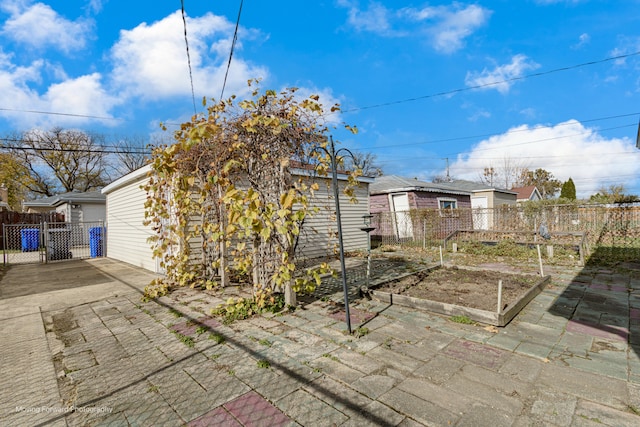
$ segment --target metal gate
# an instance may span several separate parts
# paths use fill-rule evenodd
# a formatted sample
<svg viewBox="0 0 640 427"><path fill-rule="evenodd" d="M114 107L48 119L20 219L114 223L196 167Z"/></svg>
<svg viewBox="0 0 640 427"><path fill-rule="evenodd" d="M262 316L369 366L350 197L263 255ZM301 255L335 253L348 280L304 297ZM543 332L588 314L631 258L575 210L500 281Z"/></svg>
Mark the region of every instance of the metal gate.
<svg viewBox="0 0 640 427"><path fill-rule="evenodd" d="M3 224L3 264L29 263L43 263L55 261L101 257L105 255L105 229L102 221L95 222L65 223L21 224Z"/></svg>

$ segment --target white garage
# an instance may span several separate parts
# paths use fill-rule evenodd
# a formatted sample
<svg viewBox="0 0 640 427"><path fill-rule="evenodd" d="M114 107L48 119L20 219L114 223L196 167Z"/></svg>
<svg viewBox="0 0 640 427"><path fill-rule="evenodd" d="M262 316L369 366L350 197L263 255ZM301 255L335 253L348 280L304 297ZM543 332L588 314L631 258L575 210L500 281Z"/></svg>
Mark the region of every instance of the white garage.
<svg viewBox="0 0 640 427"><path fill-rule="evenodd" d="M153 235L153 229L143 225L147 195L143 188L149 179L150 166L145 166L113 182L102 190L106 197L106 224L107 228L106 249L107 257L126 262L158 273L162 273L158 259L153 258L151 244L146 240ZM328 235L335 235L337 228L335 220L333 203L329 201L331 191L326 184L331 181L321 177L322 184L315 197L315 205L321 208L318 214L307 220L296 251L303 258L313 258L333 253L337 246L337 239L330 239ZM347 251L367 249L367 235L359 228L363 227L363 217L369 213L369 183L373 182L373 178L359 177L360 186L355 190L358 203L353 205L341 192L340 201L344 244ZM340 188L345 184L347 176L339 174ZM308 170L293 171L300 175L310 175Z"/></svg>
<svg viewBox="0 0 640 427"><path fill-rule="evenodd" d="M145 210L146 193L142 188L148 181L149 166L145 166L115 181L103 189L102 193L106 195L106 225L107 229L106 248L107 257L122 261L156 272L161 272L158 260L153 258L151 246L146 240L153 235L153 230L149 227L143 225Z"/></svg>

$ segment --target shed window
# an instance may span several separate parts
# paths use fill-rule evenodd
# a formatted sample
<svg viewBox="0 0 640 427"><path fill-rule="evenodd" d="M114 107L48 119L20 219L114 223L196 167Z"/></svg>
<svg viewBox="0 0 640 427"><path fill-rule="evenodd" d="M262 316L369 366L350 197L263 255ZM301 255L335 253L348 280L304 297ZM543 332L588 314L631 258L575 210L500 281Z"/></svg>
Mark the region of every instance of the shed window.
<svg viewBox="0 0 640 427"><path fill-rule="evenodd" d="M441 215L446 216L456 216L457 204L457 200L452 198L438 198L438 204Z"/></svg>

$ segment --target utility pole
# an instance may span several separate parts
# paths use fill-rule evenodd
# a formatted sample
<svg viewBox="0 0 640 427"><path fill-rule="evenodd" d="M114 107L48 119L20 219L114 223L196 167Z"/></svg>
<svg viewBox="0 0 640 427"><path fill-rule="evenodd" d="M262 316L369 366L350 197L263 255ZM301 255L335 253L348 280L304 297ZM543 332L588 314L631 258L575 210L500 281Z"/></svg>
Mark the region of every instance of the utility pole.
<svg viewBox="0 0 640 427"><path fill-rule="evenodd" d="M445 158L446 164L446 182L452 182L452 180L450 176L449 167L449 159L447 158Z"/></svg>

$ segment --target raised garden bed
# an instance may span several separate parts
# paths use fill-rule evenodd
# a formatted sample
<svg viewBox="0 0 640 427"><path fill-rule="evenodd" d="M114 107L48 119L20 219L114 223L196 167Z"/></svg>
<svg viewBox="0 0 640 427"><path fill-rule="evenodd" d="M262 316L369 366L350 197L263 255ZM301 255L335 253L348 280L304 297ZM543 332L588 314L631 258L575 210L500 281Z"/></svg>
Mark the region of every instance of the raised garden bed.
<svg viewBox="0 0 640 427"><path fill-rule="evenodd" d="M550 276L541 277L536 275L507 273L499 271L454 267L444 267L436 266L403 276L388 282L371 286L370 293L373 298L386 303L410 307L450 316L467 316L470 320L497 326L505 326L539 293L550 280ZM502 281L501 304L498 308L499 281Z"/></svg>

